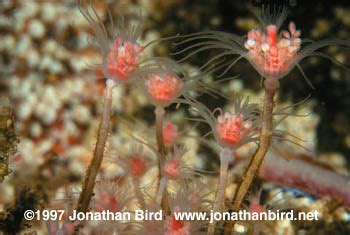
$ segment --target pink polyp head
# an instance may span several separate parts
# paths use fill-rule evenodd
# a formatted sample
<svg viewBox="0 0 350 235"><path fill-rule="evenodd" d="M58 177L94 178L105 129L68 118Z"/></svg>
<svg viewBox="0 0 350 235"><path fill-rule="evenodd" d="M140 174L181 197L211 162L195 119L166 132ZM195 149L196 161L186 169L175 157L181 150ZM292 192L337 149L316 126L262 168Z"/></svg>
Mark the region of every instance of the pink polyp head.
<svg viewBox="0 0 350 235"><path fill-rule="evenodd" d="M215 127L216 135L218 139L218 141L222 143L224 145L230 147L234 147L241 143L241 142L245 136L246 136L252 125L253 124L249 121L243 121L242 118L242 114L235 115L227 112L223 115L218 116L217 121Z"/></svg>
<svg viewBox="0 0 350 235"><path fill-rule="evenodd" d="M141 176L145 173L146 169L146 164L145 159L139 156L134 156L129 159L128 158L128 163L129 173L133 176L137 177Z"/></svg>
<svg viewBox="0 0 350 235"><path fill-rule="evenodd" d="M254 213L260 213L265 212L265 211L264 207L257 202L252 202L249 207L249 212Z"/></svg>
<svg viewBox="0 0 350 235"><path fill-rule="evenodd" d="M188 200L189 198L189 201L193 204L197 204L201 203L202 199L200 194L198 192L194 192L190 194Z"/></svg>
<svg viewBox="0 0 350 235"><path fill-rule="evenodd" d="M172 232L168 234L175 234L175 232L177 232L183 228L184 224L184 222L179 220L177 220L176 221L175 216L171 216L171 221L169 230Z"/></svg>
<svg viewBox="0 0 350 235"><path fill-rule="evenodd" d="M287 74L295 64L297 53L299 51L301 42L300 35L300 31L296 30L294 23L291 22L289 26L290 32L282 31L280 35L278 33L278 29L276 25L268 25L265 32L259 29L251 30L248 34L248 38L245 44L246 49L248 49L248 59L254 66L261 75L267 78L279 79Z"/></svg>
<svg viewBox="0 0 350 235"><path fill-rule="evenodd" d="M99 198L95 201L97 201L96 209L99 211L102 211L108 209L112 211L120 211L120 208L117 200L115 196L116 195L112 195L107 192L102 192L102 193Z"/></svg>
<svg viewBox="0 0 350 235"><path fill-rule="evenodd" d="M166 106L168 105L179 95L181 83L179 79L179 78L172 74L163 72L165 73L158 73L160 74L154 73L150 74L145 82L146 90L151 101L155 106Z"/></svg>
<svg viewBox="0 0 350 235"><path fill-rule="evenodd" d="M140 54L143 49L139 44L128 41L122 41L121 39L117 39L112 46L107 55L106 65L107 77L114 80L121 81L125 81L133 71L139 67L140 59Z"/></svg>
<svg viewBox="0 0 350 235"><path fill-rule="evenodd" d="M164 171L168 177L172 179L176 179L180 174L180 163L178 159L174 159L170 161L169 161L164 164Z"/></svg>
<svg viewBox="0 0 350 235"><path fill-rule="evenodd" d="M167 216L166 221L166 228L165 235L182 235L191 234L190 232L191 228L190 223L187 221L177 220L174 215L175 214L171 214L173 215ZM174 208L174 212L179 212L180 210L178 206Z"/></svg>

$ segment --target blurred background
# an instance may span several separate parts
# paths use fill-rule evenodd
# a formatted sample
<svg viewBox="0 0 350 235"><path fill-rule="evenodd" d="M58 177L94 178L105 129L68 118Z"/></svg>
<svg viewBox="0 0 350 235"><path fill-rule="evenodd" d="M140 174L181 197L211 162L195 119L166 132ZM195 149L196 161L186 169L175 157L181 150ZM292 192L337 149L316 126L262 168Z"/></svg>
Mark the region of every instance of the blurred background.
<svg viewBox="0 0 350 235"><path fill-rule="evenodd" d="M89 103L88 99L96 101L95 93L85 89L93 89L98 92L96 75L89 69L100 55L87 43L87 34L90 29L88 24L78 10L76 1L30 1L0 0L1 16L0 22L1 38L0 56L1 66L1 93L9 96L16 106L16 115L21 122L17 124L23 135L31 139L40 137L42 130L55 126L63 116L71 118L71 129L88 130L84 125L91 125L91 118L95 117L96 111L93 102ZM288 5L290 13L285 23L285 27L291 19L302 32L302 37L317 40L328 38L349 39L349 7L347 1L317 1L299 2L295 0L287 1L236 1L214 0L197 1L175 0L143 0L135 1L122 0L118 1L95 1L101 11L110 9L114 16L124 13L131 19L137 19L141 9L143 17L143 41L149 41L153 38L198 32L205 30L218 30L243 35L250 29L256 27L259 23L252 12L252 7L274 3ZM319 118L316 128L317 140L317 149L318 153L333 152L346 154L350 147L349 125L349 72L327 59L314 57L303 60L300 65L315 88L314 90L307 84L298 70L293 71L283 82L279 95L280 100L294 102L300 101L309 95L315 103L312 110ZM239 75L238 79L243 88L255 93L261 90L259 75L246 63L241 62L231 70L229 75ZM349 61L349 50L331 47L323 51L348 67ZM175 50L170 43L161 43L148 52L158 56L169 56L170 50ZM193 65L203 64L207 56L193 56L188 62ZM137 112L148 107L146 103L140 107L133 103L129 108ZM221 99L216 103L212 107L222 106ZM72 96L69 92L82 94ZM61 92L62 87L68 88ZM122 102L116 98L116 103ZM110 23L106 18L106 25Z"/></svg>
<svg viewBox="0 0 350 235"><path fill-rule="evenodd" d="M92 154L100 112L105 79L100 71L92 66L101 60L99 52L89 44L88 38L91 28L79 10L76 0L0 0L0 86L1 98L1 126L2 130L0 171L4 176L11 172L1 186L0 201L0 211L12 202L16 191L12 185L35 185L49 191L38 203L42 203L54 194L54 190L71 183L79 183ZM316 41L327 38L350 39L350 5L348 1L282 1L176 0L107 0L103 1L92 1L109 30L111 26L106 13L108 8L116 21L121 14L129 21L138 21L142 12L142 37L139 43L143 44L158 38L179 34L183 35L206 30L218 30L243 35L259 24L253 12L254 7L260 7L264 4L286 5L290 12L284 26L293 21L302 33L302 38L308 38ZM303 145L312 151L310 155L330 164L340 172L348 175L350 164L350 72L350 49L331 47L321 50L343 64L345 68L325 58L308 58L299 63L315 89L309 86L298 70L293 70L281 83L277 104L282 106L291 105L310 97L297 112L309 116L288 118L281 124L282 128L306 140ZM127 152L132 144L129 140L132 134L151 133L148 127L154 123L153 108L139 89L126 86L119 86L114 90L112 126L109 148ZM260 78L248 62L241 61L226 74L237 78L222 82L218 90L228 96L239 95L249 95L252 101L260 102L262 95ZM197 157L192 161L195 166L216 169L219 160L208 147L202 146L194 140L186 140L192 151ZM204 125L193 126L184 117L188 111L170 106L168 118L182 130L201 137L210 129ZM146 56L170 56L174 59L180 58L169 54L177 51L172 41L164 41L147 49ZM228 107L232 104L225 99L202 96L197 98L212 109L219 107ZM189 69L196 69L214 54L209 53L198 56L193 56L183 65ZM209 83L216 80L215 76L206 76L203 80ZM119 170L111 169L112 174L118 174ZM295 151L304 151L296 146ZM38 173L44 167L44 172Z"/></svg>

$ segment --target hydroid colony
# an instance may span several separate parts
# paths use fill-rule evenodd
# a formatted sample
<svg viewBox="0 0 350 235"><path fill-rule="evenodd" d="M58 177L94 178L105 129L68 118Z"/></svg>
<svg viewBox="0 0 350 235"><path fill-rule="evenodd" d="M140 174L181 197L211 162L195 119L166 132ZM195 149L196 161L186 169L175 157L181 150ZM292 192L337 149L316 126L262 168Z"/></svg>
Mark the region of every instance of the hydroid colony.
<svg viewBox="0 0 350 235"><path fill-rule="evenodd" d="M267 182L299 189L318 196L330 198L341 205L349 205L349 179L316 160L305 157L291 157L285 160L273 153L272 143L275 139L298 143L298 138L292 134L279 130L278 124L293 114L290 107L276 111L276 94L289 73L295 68L301 71L301 78L306 76L299 64L301 60L309 56L328 56L316 50L329 46L338 46L349 49L350 44L348 40L325 40L317 42L302 39L302 33L292 21L288 25L288 30L284 30L287 7L264 7L256 12L262 26L250 30L244 37L217 31L209 31L155 40L145 45L140 41L142 17L136 25L126 23L121 15L117 21L110 11L102 18L94 2L86 3L79 2L79 9L91 27L90 43L99 49L102 60L95 68L103 73L103 102L101 106L101 118L98 129L92 158L88 162L82 186L76 190L66 186L64 198L66 202L57 203L60 208L63 204L67 211L87 212L109 210L114 212L133 211L140 209L155 212L161 210L165 213L162 220L136 221L105 221L96 223L63 220L46 224L50 233L76 233L137 234L142 231L148 234L228 234L248 232L271 234L280 231L286 234L293 234L293 226L285 227L267 222L259 222L259 226L243 221L215 221L209 224L207 220L178 220L173 213L182 212L208 212L212 210L220 212L237 212L247 207L243 201L250 201L249 210L262 212L270 208L259 198L257 199L251 189L258 175ZM113 110L113 100L121 97L114 97L114 90L126 85L131 90L142 91L154 108L154 131L136 136L131 133L126 141L132 144L128 152L123 152L113 146L111 137ZM221 83L206 84L201 80L209 74L223 76L242 59L246 59L263 79L264 99L261 103L251 102L248 98L230 97L233 107L224 111L219 106L212 111L203 103L199 102L198 96L204 93L211 95L213 99L222 94L214 89ZM194 154L191 148L186 142L192 138L216 150L220 163L216 174L194 167L189 163L187 155ZM171 104L176 104L175 113L187 108L195 117L187 118L191 121L206 123L210 128L210 132L204 136L187 136L167 119L172 108ZM175 41L176 49L174 54L182 56L182 60L176 61L167 58L153 57L146 53L150 45L157 45L161 40ZM209 58L196 73L191 73L181 64L191 57L208 50L214 50L216 54ZM120 167L126 173L122 176L112 177L105 172L107 167ZM252 145L257 146L255 153L245 158L241 157L239 151ZM234 179L229 173L238 170L240 180ZM228 196L233 184L237 186L233 197ZM2 221L7 221L11 216L11 209L9 214L2 216ZM297 207L297 210L308 210L304 207ZM34 195L41 190L35 187ZM280 161L288 161L287 167ZM106 20L112 28L107 29ZM291 205L284 203L285 209ZM259 191L265 191L262 186Z"/></svg>

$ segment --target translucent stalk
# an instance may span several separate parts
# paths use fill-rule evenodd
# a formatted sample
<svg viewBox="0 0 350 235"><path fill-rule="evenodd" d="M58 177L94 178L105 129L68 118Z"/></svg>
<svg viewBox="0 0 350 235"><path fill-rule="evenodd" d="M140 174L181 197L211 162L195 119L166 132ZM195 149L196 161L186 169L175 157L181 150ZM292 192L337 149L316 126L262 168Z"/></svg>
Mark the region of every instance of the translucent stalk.
<svg viewBox="0 0 350 235"><path fill-rule="evenodd" d="M159 185L158 192L160 192L161 187L163 187L161 180L162 178L162 166L164 165L164 161L166 153L166 149L164 144L163 131L163 121L165 113L165 111L163 107L159 106L155 108L156 124L156 135L158 151L159 152L161 156L158 160L159 178ZM170 215L170 210L168 204L166 188L167 187L165 187L160 195L160 199L162 209L164 210L166 215ZM166 186L166 182L165 185Z"/></svg>
<svg viewBox="0 0 350 235"><path fill-rule="evenodd" d="M100 168L103 158L105 147L109 132L110 128L110 120L112 101L112 89L115 84L115 82L109 79L106 82L106 86L104 94L104 99L103 110L98 132L96 145L94 151L93 158L88 168L87 167L85 178L79 198L76 211L81 212L87 212L93 192L94 187L96 178Z"/></svg>
<svg viewBox="0 0 350 235"><path fill-rule="evenodd" d="M156 107L155 111L156 119L156 131L157 145L159 153L160 153L163 157L166 153L163 136L163 121L165 113L165 111L163 107ZM160 159L160 161L161 163L163 159Z"/></svg>
<svg viewBox="0 0 350 235"><path fill-rule="evenodd" d="M146 209L145 208L145 203L144 196L140 189L140 181L138 177L133 177L131 178L135 193L135 195L139 203L141 211L142 210Z"/></svg>
<svg viewBox="0 0 350 235"><path fill-rule="evenodd" d="M263 120L262 127L260 133L260 137L259 148L251 159L242 181L237 190L235 196L233 200L233 204L232 209L234 212L238 212L244 199L245 198L252 183L257 174L263 160L267 152L270 145L272 134L272 129L274 98L276 91L279 87L279 83L278 79L266 79L264 83L265 89L264 103L263 110ZM233 222L228 222L225 230L225 234L230 234L233 226Z"/></svg>
<svg viewBox="0 0 350 235"><path fill-rule="evenodd" d="M166 190L167 182L168 182L167 178L163 177L160 181L158 191L156 197L156 201L157 205L161 205L164 192Z"/></svg>
<svg viewBox="0 0 350 235"><path fill-rule="evenodd" d="M221 150L220 155L220 173L219 184L216 195L213 207L213 212L218 212L222 209L224 205L225 195L225 191L227 183L228 173L228 167L230 159L232 159L233 155L233 153L230 149L226 148L225 148ZM216 221L212 221L214 222L209 225L208 231L207 235L213 235L215 231Z"/></svg>

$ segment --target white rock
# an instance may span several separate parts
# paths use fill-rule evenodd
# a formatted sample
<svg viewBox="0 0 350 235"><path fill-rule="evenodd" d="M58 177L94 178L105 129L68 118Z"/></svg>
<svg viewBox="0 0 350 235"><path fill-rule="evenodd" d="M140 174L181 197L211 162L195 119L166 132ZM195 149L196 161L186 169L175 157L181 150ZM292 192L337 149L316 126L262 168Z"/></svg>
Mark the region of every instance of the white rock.
<svg viewBox="0 0 350 235"><path fill-rule="evenodd" d="M18 147L20 153L24 155L23 156L24 163L30 165L30 166L35 165L41 164L43 160L42 158L42 154L38 152L38 151L32 140L24 138L21 138L21 140Z"/></svg>
<svg viewBox="0 0 350 235"><path fill-rule="evenodd" d="M25 19L30 18L37 14L39 10L39 6L37 1L21 1L23 7L22 8L20 12L23 12L23 16Z"/></svg>
<svg viewBox="0 0 350 235"><path fill-rule="evenodd" d="M46 22L50 22L54 21L56 16L57 10L55 5L51 2L46 2L42 4L41 12L41 16L44 21Z"/></svg>
<svg viewBox="0 0 350 235"><path fill-rule="evenodd" d="M70 13L70 16L72 20L72 24L77 27L89 27L89 23L86 19L81 13L78 8L73 9Z"/></svg>
<svg viewBox="0 0 350 235"><path fill-rule="evenodd" d="M77 136L79 131L76 125L72 120L73 119L67 119L66 121L65 119L64 130L65 128L65 133L66 135L70 135Z"/></svg>
<svg viewBox="0 0 350 235"><path fill-rule="evenodd" d="M51 108L47 107L45 114L42 118L43 121L47 124L52 124L57 118L57 113L56 109Z"/></svg>
<svg viewBox="0 0 350 235"><path fill-rule="evenodd" d="M56 41L52 39L48 39L48 40L44 42L43 49L43 51L47 53L52 54L57 50L58 46Z"/></svg>
<svg viewBox="0 0 350 235"><path fill-rule="evenodd" d="M14 2L13 0L2 0L2 2L1 3L3 8L6 9L7 9L13 6Z"/></svg>
<svg viewBox="0 0 350 235"><path fill-rule="evenodd" d="M31 68L38 66L40 61L40 56L38 52L36 52L38 51L33 49L28 51L26 59L28 64Z"/></svg>
<svg viewBox="0 0 350 235"><path fill-rule="evenodd" d="M15 42L16 44L14 37L11 35L5 35L1 41L0 46L1 49L7 49L9 50L15 47Z"/></svg>
<svg viewBox="0 0 350 235"><path fill-rule="evenodd" d="M46 112L47 106L45 103L41 102L39 103L35 106L34 112L37 117L42 118L44 116Z"/></svg>
<svg viewBox="0 0 350 235"><path fill-rule="evenodd" d="M37 137L41 136L43 131L42 127L38 122L34 122L31 126L30 129L30 133L33 137Z"/></svg>
<svg viewBox="0 0 350 235"><path fill-rule="evenodd" d="M231 90L235 92L241 92L243 88L244 88L243 83L240 79L233 79L229 84L230 90Z"/></svg>
<svg viewBox="0 0 350 235"><path fill-rule="evenodd" d="M79 105L74 107L72 115L74 120L75 120L79 123L84 124L89 122L91 118L91 114L89 108L87 106L81 105Z"/></svg>
<svg viewBox="0 0 350 235"><path fill-rule="evenodd" d="M45 32L46 30L44 25L41 21L37 19L34 19L30 21L29 26L29 33L33 38L38 39L42 38L45 34Z"/></svg>
<svg viewBox="0 0 350 235"><path fill-rule="evenodd" d="M45 69L49 69L50 65L53 63L53 59L50 55L46 54L44 55L43 56L40 63L39 68L43 70Z"/></svg>
<svg viewBox="0 0 350 235"><path fill-rule="evenodd" d="M70 63L73 68L75 71L75 72L79 73L83 70L89 68L89 64L91 64L91 61L95 59L96 58L77 56L76 56L70 60Z"/></svg>
<svg viewBox="0 0 350 235"><path fill-rule="evenodd" d="M26 98L27 103L32 107L34 107L38 102L38 96L34 93L30 93L32 94L28 94Z"/></svg>
<svg viewBox="0 0 350 235"><path fill-rule="evenodd" d="M63 72L64 71L64 67L63 66L59 61L55 60L51 66L49 68L49 72L54 74L58 74Z"/></svg>
<svg viewBox="0 0 350 235"><path fill-rule="evenodd" d="M49 151L52 147L54 143L52 139L46 139L42 141L38 143L38 144L37 148L39 152L43 154L44 153Z"/></svg>
<svg viewBox="0 0 350 235"><path fill-rule="evenodd" d="M18 118L23 120L28 118L31 114L32 110L31 106L29 105L25 102L24 102L20 104L17 110L17 114Z"/></svg>
<svg viewBox="0 0 350 235"><path fill-rule="evenodd" d="M80 32L82 33L79 33L78 37L77 41L78 39L78 49L82 49L86 48L90 46L89 44L88 37L89 39L89 35L85 32Z"/></svg>
<svg viewBox="0 0 350 235"><path fill-rule="evenodd" d="M80 175L84 174L85 170L85 168L79 161L75 160L76 161L72 161L69 165L68 167L70 171L75 173L76 174L80 174Z"/></svg>
<svg viewBox="0 0 350 235"><path fill-rule="evenodd" d="M44 91L44 95L43 96L45 100L45 102L51 102L57 99L55 87L51 85L47 85Z"/></svg>
<svg viewBox="0 0 350 235"><path fill-rule="evenodd" d="M89 155L90 151L85 148L82 146L72 146L71 148L67 149L67 155L73 158L74 159L78 159L82 157L83 156Z"/></svg>
<svg viewBox="0 0 350 235"><path fill-rule="evenodd" d="M32 47L32 45L31 38L26 34L22 34L19 41L18 42L15 50L17 54L21 55L26 56L27 51Z"/></svg>
<svg viewBox="0 0 350 235"><path fill-rule="evenodd" d="M30 93L32 86L29 80L24 80L20 86L18 92L19 95L21 96L25 96Z"/></svg>
<svg viewBox="0 0 350 235"><path fill-rule="evenodd" d="M25 24L25 20L23 16L23 11L16 11L14 14L14 18L15 18L13 22L13 26L15 31L17 31L17 32L22 30L23 29Z"/></svg>

